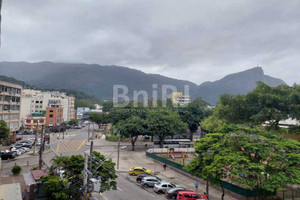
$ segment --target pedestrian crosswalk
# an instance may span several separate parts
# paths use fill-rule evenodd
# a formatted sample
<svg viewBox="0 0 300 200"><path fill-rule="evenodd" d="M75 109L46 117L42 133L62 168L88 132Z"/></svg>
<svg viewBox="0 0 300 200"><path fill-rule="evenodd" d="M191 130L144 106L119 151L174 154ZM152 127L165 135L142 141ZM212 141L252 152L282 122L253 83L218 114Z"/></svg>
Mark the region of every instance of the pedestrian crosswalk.
<svg viewBox="0 0 300 200"><path fill-rule="evenodd" d="M57 147L56 151L59 152L75 152L79 151L86 142L86 140L66 140L68 141L64 141L57 144Z"/></svg>

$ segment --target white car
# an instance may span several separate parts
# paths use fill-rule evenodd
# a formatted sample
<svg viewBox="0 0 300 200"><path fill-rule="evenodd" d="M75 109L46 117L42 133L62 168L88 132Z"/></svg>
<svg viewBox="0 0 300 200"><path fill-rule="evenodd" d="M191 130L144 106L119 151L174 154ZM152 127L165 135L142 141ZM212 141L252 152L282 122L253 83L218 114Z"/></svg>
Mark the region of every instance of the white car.
<svg viewBox="0 0 300 200"><path fill-rule="evenodd" d="M23 153L28 152L31 150L29 148L23 147L19 149L23 149L25 152Z"/></svg>
<svg viewBox="0 0 300 200"><path fill-rule="evenodd" d="M154 188L153 188L156 193L163 193L167 190L173 188L174 188L177 186L173 184L168 182L163 181L154 185Z"/></svg>
<svg viewBox="0 0 300 200"><path fill-rule="evenodd" d="M22 153L20 150L16 149L17 150L12 150L12 152L16 152L16 153L19 157Z"/></svg>

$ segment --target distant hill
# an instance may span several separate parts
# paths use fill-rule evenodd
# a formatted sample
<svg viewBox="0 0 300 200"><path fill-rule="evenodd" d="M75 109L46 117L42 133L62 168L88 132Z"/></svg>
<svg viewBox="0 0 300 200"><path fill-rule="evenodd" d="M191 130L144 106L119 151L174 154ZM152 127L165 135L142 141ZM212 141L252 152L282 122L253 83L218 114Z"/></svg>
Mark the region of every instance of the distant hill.
<svg viewBox="0 0 300 200"><path fill-rule="evenodd" d="M261 67L256 67L251 69L237 73L228 75L221 79L214 82L204 82L203 84L199 85L196 94L212 104L215 105L218 100L219 96L225 93L230 94L245 94L253 90L256 86L257 82L261 81L273 87L286 83L282 80L265 75Z"/></svg>
<svg viewBox="0 0 300 200"><path fill-rule="evenodd" d="M147 74L138 70L116 66L104 66L93 64L80 64L44 62L33 63L23 62L0 62L0 74L17 79L44 89L62 89L79 91L105 99L110 100L112 99L114 85L124 85L128 87L129 91L129 97L132 97L133 91L144 90L148 92L150 99L152 96L152 84L157 84L158 98L161 98L161 85L172 85L176 87L178 91L184 91L184 86L189 85L190 95L194 98L200 96L211 104L215 104L219 96L224 93L235 94L244 94L254 89L257 81L262 81L272 86L276 86L284 83L284 81L265 75L262 69L258 67L234 74L229 75L220 80L213 82L205 82L199 86L189 81L175 79L155 74Z"/></svg>
<svg viewBox="0 0 300 200"><path fill-rule="evenodd" d="M2 81L6 82L20 85L24 88L30 88L30 89L34 88L34 87L28 84L23 81L16 80L15 78L5 76L1 75L0 76L0 81Z"/></svg>

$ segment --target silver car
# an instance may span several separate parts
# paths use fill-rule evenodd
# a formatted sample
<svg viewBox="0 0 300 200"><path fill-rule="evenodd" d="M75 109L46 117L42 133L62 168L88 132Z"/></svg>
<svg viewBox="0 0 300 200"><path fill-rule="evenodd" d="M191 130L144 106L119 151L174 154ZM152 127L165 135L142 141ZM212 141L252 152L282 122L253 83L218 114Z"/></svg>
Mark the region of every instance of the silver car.
<svg viewBox="0 0 300 200"><path fill-rule="evenodd" d="M168 182L163 181L154 185L154 188L153 188L156 193L163 193L167 190L171 188L175 188L177 186L173 184Z"/></svg>
<svg viewBox="0 0 300 200"><path fill-rule="evenodd" d="M155 177L150 176L148 177L144 177L141 181L141 185L145 187L152 187L156 184L160 182L160 180Z"/></svg>

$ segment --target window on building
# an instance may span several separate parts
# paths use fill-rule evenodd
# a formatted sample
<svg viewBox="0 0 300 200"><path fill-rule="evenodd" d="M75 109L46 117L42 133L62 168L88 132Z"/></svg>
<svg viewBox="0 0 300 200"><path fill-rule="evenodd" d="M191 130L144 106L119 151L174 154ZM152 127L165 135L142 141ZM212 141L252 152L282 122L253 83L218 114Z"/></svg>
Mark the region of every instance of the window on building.
<svg viewBox="0 0 300 200"><path fill-rule="evenodd" d="M50 114L49 117L52 118L53 118L53 114Z"/></svg>
<svg viewBox="0 0 300 200"><path fill-rule="evenodd" d="M6 111L10 111L10 105L4 105L3 110Z"/></svg>
<svg viewBox="0 0 300 200"><path fill-rule="evenodd" d="M15 111L19 111L20 110L20 106L18 105L12 105L12 106L11 110Z"/></svg>
<svg viewBox="0 0 300 200"><path fill-rule="evenodd" d="M9 96L5 96L5 97L4 101L9 102L11 101L11 97Z"/></svg>

